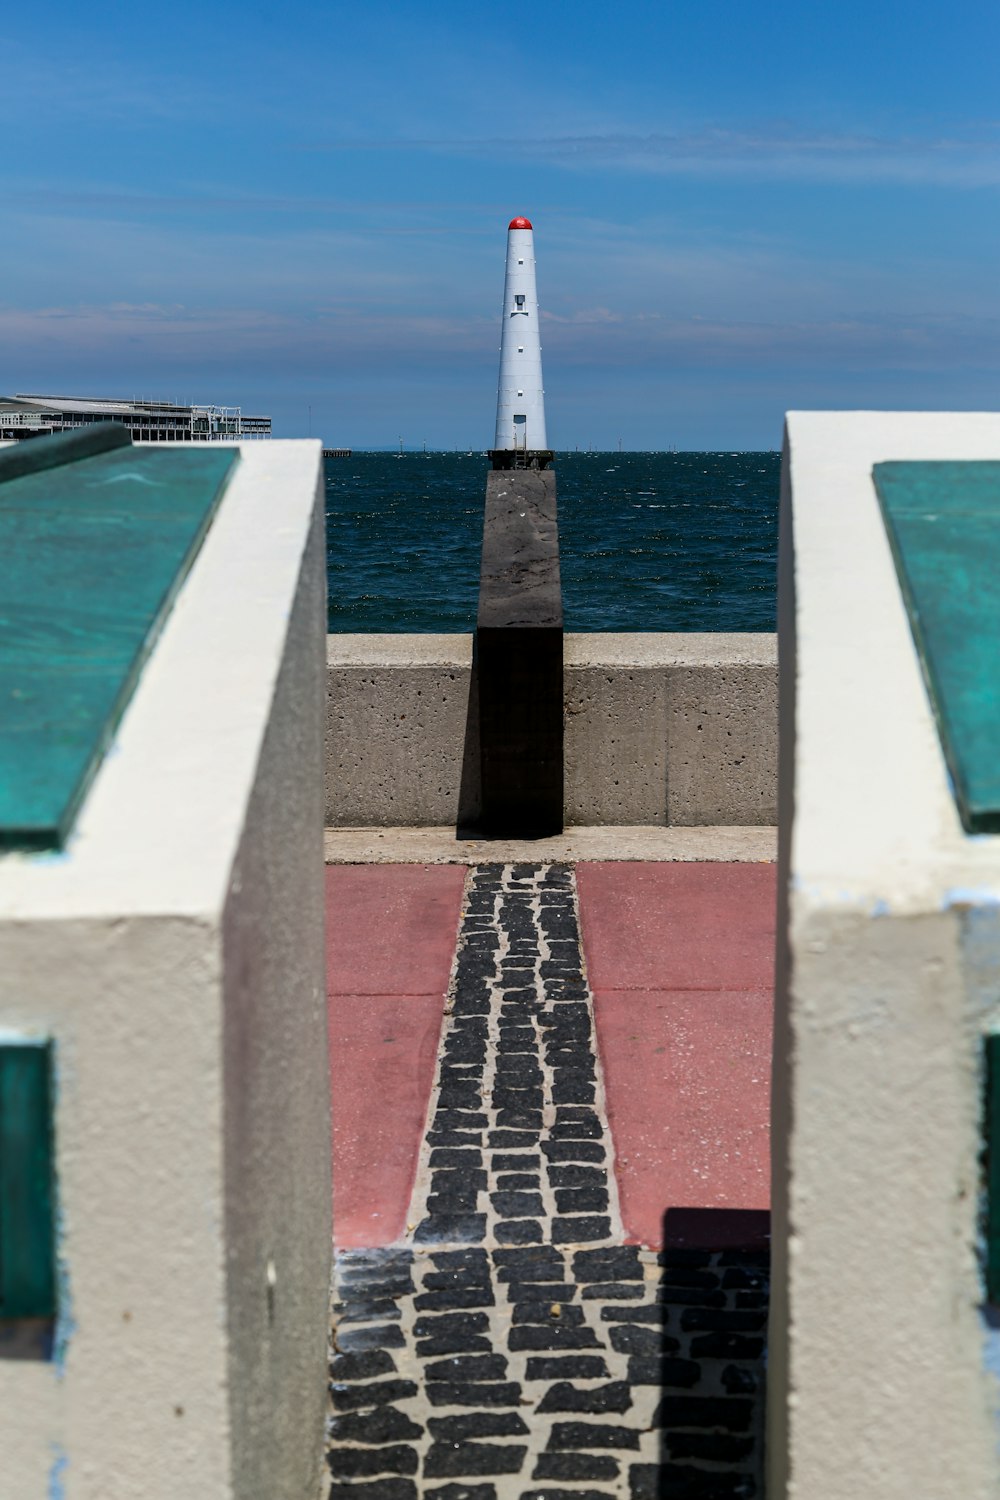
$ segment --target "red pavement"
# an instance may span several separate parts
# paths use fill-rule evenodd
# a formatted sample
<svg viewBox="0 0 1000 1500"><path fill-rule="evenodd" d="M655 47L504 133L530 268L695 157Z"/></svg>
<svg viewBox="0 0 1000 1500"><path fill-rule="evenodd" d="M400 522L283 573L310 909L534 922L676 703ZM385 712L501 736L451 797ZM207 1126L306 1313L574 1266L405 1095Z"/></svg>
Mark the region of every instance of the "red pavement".
<svg viewBox="0 0 1000 1500"><path fill-rule="evenodd" d="M375 1247L393 1242L403 1235L434 1073L445 998L454 951L466 870L457 866L330 866L327 868L327 959L331 1082L333 1102L334 1237L338 1248Z"/></svg>
<svg viewBox="0 0 1000 1500"><path fill-rule="evenodd" d="M587 863L576 867L583 937L607 1092L623 1220L630 1241L647 1244L691 1243L709 1233L719 1244L746 1238L748 1220L733 1211L766 1210L769 1200L768 1125L776 871L770 865ZM465 869L453 866L343 866L327 870L330 1050L334 1105L334 1210L336 1243L342 1248L388 1245L402 1237L434 1074L443 1007L460 915Z"/></svg>
<svg viewBox="0 0 1000 1500"><path fill-rule="evenodd" d="M691 1243L708 1232L720 1244L760 1236L763 1216L733 1213L769 1206L769 1154L768 1133L776 873L773 865L590 863L576 866L582 932L605 1080L622 1213L629 1241L646 1244Z"/></svg>

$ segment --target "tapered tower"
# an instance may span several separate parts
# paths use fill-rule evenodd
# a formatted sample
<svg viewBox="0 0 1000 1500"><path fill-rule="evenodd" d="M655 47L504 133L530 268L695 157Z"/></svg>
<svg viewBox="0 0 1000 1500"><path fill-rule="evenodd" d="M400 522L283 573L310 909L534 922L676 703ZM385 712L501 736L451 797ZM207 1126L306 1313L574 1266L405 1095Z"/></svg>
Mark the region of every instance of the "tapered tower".
<svg viewBox="0 0 1000 1500"><path fill-rule="evenodd" d="M516 217L509 224L503 307L495 443L490 455L494 469L527 468L544 469L554 456L547 443L532 224L526 217Z"/></svg>

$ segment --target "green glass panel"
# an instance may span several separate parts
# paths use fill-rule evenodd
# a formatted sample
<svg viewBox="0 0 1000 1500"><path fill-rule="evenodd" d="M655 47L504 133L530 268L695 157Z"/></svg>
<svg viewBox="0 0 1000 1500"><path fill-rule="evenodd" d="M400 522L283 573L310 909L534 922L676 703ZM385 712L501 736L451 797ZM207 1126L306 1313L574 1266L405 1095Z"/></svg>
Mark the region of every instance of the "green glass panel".
<svg viewBox="0 0 1000 1500"><path fill-rule="evenodd" d="M873 475L930 696L963 825L970 832L1000 832L1000 462L898 462L876 464Z"/></svg>
<svg viewBox="0 0 1000 1500"><path fill-rule="evenodd" d="M202 541L237 456L237 449L207 444L183 448L133 447L121 428L94 428L87 432L25 442L0 453L0 703L0 848L57 848L63 844L80 803L136 683L143 664Z"/></svg>
<svg viewBox="0 0 1000 1500"><path fill-rule="evenodd" d="M51 1057L51 1044L0 1044L0 1319L54 1318L56 1301Z"/></svg>
<svg viewBox="0 0 1000 1500"><path fill-rule="evenodd" d="M984 1156L986 1172L986 1213L985 1234L987 1299L991 1304L1000 1305L1000 1036L985 1037L985 1063Z"/></svg>

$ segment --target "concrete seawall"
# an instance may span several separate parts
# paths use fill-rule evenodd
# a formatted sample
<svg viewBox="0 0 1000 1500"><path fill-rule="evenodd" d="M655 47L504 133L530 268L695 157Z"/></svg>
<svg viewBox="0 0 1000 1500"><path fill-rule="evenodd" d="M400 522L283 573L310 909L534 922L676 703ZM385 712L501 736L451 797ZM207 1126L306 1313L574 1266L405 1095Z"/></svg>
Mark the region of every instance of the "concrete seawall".
<svg viewBox="0 0 1000 1500"><path fill-rule="evenodd" d="M777 646L773 634L671 633L567 634L564 647L565 807L566 825L772 825L777 819ZM478 772L469 720L475 701L472 635L337 635L327 637L326 824L330 827L446 825L473 818L478 804Z"/></svg>

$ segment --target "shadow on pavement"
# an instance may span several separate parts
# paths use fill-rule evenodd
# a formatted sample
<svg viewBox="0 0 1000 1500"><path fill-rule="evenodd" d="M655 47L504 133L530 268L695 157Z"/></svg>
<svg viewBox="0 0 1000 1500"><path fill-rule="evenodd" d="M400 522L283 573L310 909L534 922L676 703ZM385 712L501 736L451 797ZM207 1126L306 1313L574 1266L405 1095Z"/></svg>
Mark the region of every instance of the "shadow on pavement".
<svg viewBox="0 0 1000 1500"><path fill-rule="evenodd" d="M632 1500L762 1500L766 1340L770 1251L769 1214L765 1211L677 1208L665 1213L657 1302L661 1308L659 1360L661 1399L653 1421L661 1433L660 1464L653 1473L632 1473Z"/></svg>

